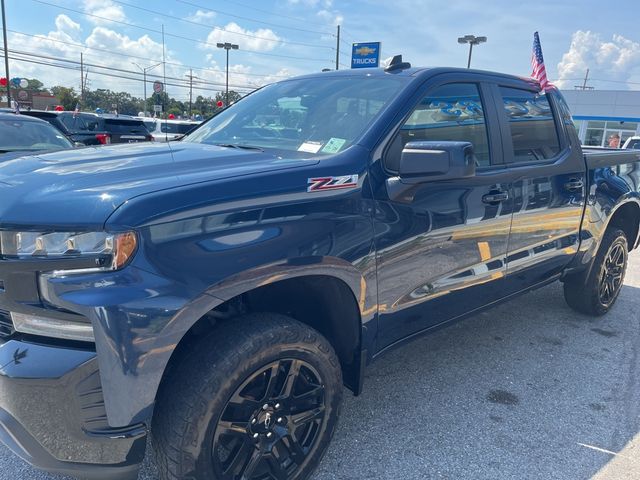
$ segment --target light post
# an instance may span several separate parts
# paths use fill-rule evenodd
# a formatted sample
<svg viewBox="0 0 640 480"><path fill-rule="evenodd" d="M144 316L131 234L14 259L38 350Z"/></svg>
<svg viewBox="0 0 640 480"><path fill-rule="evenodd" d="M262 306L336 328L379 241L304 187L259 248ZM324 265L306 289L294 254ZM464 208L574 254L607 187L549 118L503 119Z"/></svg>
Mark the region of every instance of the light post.
<svg viewBox="0 0 640 480"><path fill-rule="evenodd" d="M147 71L152 69L162 64L162 62L156 64L148 67L142 67L138 64L134 62L131 63L135 65L135 66L139 68L143 73L144 93L144 100L143 111L146 117L147 96L146 89L146 75Z"/></svg>
<svg viewBox="0 0 640 480"><path fill-rule="evenodd" d="M229 81L229 50L233 49L236 50L240 47L236 44L232 44L227 42L225 43L217 43L217 47L222 48L226 50L226 81L225 100L226 106L229 106L229 87L228 89Z"/></svg>
<svg viewBox="0 0 640 480"><path fill-rule="evenodd" d="M458 44L469 44L469 52L467 68L470 68L472 54L473 46L478 45L487 41L487 36L481 36L477 37L473 35L466 35L463 37L458 37Z"/></svg>

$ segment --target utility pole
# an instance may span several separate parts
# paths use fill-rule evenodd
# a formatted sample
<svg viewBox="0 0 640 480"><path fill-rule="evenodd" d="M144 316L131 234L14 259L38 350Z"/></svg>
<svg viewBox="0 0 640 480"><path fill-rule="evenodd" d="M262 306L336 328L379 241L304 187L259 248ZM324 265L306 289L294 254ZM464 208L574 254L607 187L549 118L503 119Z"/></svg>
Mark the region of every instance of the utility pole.
<svg viewBox="0 0 640 480"><path fill-rule="evenodd" d="M590 69L587 69L584 80L582 85L576 85L575 88L577 90L592 90L595 88L591 86L587 86L587 83Z"/></svg>
<svg viewBox="0 0 640 480"><path fill-rule="evenodd" d="M3 36L4 46L4 51L5 71L7 83L7 106L11 108L11 101L10 80L9 67L7 39L6 15L5 10L5 4L4 0L0 0L2 13Z"/></svg>
<svg viewBox="0 0 640 480"><path fill-rule="evenodd" d="M81 91L80 100L80 104L83 105L84 103L84 75L83 58L83 54L81 51L80 56L80 87Z"/></svg>
<svg viewBox="0 0 640 480"><path fill-rule="evenodd" d="M189 80L189 117L191 117L192 113L192 95L193 79L198 77L193 75L192 70L191 68L190 70L190 74L185 76L190 79Z"/></svg>
<svg viewBox="0 0 640 480"><path fill-rule="evenodd" d="M337 25L337 34L336 53L336 58L335 69L339 71L339 64L340 44L340 25Z"/></svg>

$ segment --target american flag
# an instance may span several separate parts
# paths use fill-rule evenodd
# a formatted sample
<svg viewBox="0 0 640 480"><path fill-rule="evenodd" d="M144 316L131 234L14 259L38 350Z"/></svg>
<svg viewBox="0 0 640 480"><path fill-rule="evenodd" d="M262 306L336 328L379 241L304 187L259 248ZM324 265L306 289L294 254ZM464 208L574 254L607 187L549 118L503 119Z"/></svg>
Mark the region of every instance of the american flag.
<svg viewBox="0 0 640 480"><path fill-rule="evenodd" d="M531 61L532 65L532 77L539 82L542 91L544 91L553 85L548 81L538 32L534 32L534 37L532 57Z"/></svg>

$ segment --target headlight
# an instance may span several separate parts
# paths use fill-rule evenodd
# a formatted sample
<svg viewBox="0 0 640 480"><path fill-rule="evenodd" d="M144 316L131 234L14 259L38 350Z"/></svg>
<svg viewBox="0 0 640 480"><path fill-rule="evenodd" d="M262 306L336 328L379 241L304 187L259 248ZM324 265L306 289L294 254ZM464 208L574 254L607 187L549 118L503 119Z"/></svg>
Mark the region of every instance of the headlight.
<svg viewBox="0 0 640 480"><path fill-rule="evenodd" d="M9 258L46 258L59 259L79 257L96 257L96 267L106 270L113 270L118 269L126 265L133 255L137 247L137 238L134 232L119 233L115 234L104 232L31 232L1 231L0 236L0 255Z"/></svg>

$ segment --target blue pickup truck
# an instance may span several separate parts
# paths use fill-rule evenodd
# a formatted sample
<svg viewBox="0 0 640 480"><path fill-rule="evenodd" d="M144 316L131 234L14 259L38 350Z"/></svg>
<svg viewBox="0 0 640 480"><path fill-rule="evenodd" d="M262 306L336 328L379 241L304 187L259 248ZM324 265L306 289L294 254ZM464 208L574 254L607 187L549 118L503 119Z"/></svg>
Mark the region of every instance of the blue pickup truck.
<svg viewBox="0 0 640 480"><path fill-rule="evenodd" d="M448 68L413 68L398 57L385 68L321 73L282 81L256 91L214 117L179 142L86 148L15 159L0 164L0 439L25 460L41 469L92 479L128 480L136 478L150 435L161 479L296 480L308 478L324 454L336 425L344 384L356 395L363 389L364 368L381 354L407 340L559 279L570 307L596 317L610 310L621 289L629 251L637 246L640 221L640 151L582 150L567 106L557 89L541 93L539 85L529 79L489 72Z"/></svg>

